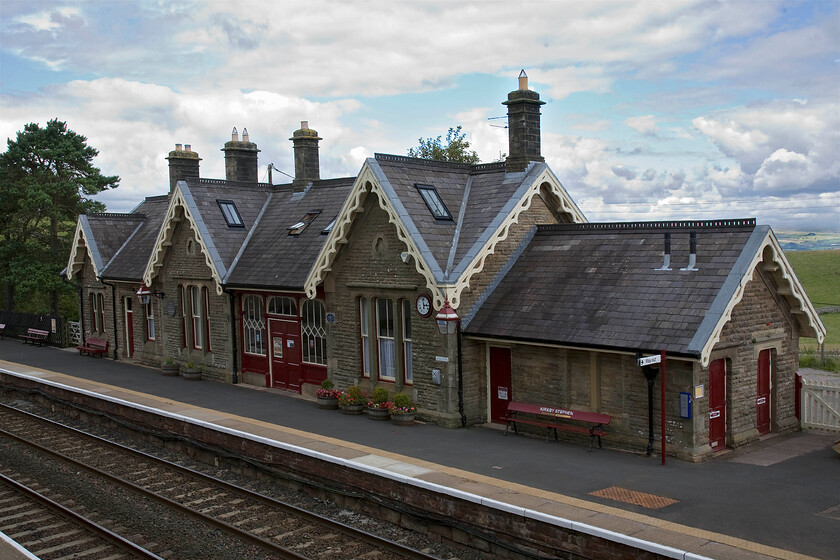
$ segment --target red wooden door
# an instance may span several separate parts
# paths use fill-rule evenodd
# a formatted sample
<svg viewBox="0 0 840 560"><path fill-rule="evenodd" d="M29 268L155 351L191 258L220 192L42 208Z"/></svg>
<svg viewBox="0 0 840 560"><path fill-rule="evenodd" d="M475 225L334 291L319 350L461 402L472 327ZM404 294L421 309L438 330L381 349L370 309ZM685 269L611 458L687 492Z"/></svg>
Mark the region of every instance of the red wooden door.
<svg viewBox="0 0 840 560"><path fill-rule="evenodd" d="M300 390L301 363L300 328L298 323L275 320L269 320L270 337L269 342L269 350L271 357L271 374L273 382L273 387L285 389Z"/></svg>
<svg viewBox="0 0 840 560"><path fill-rule="evenodd" d="M490 346L490 410L492 422L504 422L508 402L512 399L511 380L511 352L509 348L494 347Z"/></svg>
<svg viewBox="0 0 840 560"><path fill-rule="evenodd" d="M757 390L756 402L757 428L760 434L770 433L771 390L771 379L770 372L771 368L770 349L760 351L758 359Z"/></svg>
<svg viewBox="0 0 840 560"><path fill-rule="evenodd" d="M709 435L710 445L714 451L719 451L725 449L726 445L725 441L726 435L726 385L725 362L724 358L712 362L709 367Z"/></svg>
<svg viewBox="0 0 840 560"><path fill-rule="evenodd" d="M132 299L128 297L124 299L125 317L126 345L127 358L133 357L134 351L133 315L132 306Z"/></svg>

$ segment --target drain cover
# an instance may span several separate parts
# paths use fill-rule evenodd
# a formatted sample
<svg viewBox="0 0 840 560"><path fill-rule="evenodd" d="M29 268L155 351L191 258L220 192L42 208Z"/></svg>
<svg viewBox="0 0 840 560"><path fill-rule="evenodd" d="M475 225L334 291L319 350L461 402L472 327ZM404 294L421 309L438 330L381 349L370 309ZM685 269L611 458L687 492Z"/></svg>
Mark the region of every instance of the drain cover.
<svg viewBox="0 0 840 560"><path fill-rule="evenodd" d="M631 490L618 487L610 487L589 493L589 494L598 497L631 504L651 509L659 509L673 504L679 501L665 497Z"/></svg>

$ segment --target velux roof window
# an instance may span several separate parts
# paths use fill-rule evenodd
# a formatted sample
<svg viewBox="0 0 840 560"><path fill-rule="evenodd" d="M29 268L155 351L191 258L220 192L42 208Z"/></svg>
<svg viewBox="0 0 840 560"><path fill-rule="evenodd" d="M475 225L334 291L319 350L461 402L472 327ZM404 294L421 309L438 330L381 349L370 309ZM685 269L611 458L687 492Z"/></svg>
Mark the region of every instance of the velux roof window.
<svg viewBox="0 0 840 560"><path fill-rule="evenodd" d="M302 220L289 227L289 235L299 235L321 212L321 210L314 210L307 213Z"/></svg>
<svg viewBox="0 0 840 560"><path fill-rule="evenodd" d="M439 195L439 194L434 186L421 184L415 184L415 185L434 218L440 220L452 220L452 217Z"/></svg>
<svg viewBox="0 0 840 560"><path fill-rule="evenodd" d="M337 218L337 216L331 220L328 224L321 232L321 234L326 235L328 235L332 230L336 222Z"/></svg>
<svg viewBox="0 0 840 560"><path fill-rule="evenodd" d="M244 228L244 224L233 201L225 200L216 200L219 206L227 224L230 227Z"/></svg>

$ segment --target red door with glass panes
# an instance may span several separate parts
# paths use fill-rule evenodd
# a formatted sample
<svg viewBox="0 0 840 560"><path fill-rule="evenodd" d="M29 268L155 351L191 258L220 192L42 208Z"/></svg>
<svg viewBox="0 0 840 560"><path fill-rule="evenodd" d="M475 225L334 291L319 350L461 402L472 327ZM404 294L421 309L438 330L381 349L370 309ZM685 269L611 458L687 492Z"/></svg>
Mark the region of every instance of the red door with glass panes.
<svg viewBox="0 0 840 560"><path fill-rule="evenodd" d="M770 350L766 349L759 353L757 370L757 390L756 401L757 429L760 434L770 433L771 390L771 357Z"/></svg>
<svg viewBox="0 0 840 560"><path fill-rule="evenodd" d="M274 387L283 389L300 390L301 363L300 328L299 323L269 319L269 352L271 356L271 373Z"/></svg>
<svg viewBox="0 0 840 560"><path fill-rule="evenodd" d="M509 348L495 347L491 346L489 350L490 356L490 409L492 422L504 422L508 403L512 399L511 382L511 352Z"/></svg>
<svg viewBox="0 0 840 560"><path fill-rule="evenodd" d="M726 427L726 383L725 360L721 359L712 362L709 367L709 435L710 445L714 451L719 451L725 449Z"/></svg>

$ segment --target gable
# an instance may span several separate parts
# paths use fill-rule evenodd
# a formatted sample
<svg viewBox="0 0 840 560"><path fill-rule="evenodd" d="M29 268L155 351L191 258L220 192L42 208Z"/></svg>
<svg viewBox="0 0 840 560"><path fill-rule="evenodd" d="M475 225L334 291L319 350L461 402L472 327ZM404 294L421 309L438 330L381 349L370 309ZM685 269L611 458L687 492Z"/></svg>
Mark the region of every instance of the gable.
<svg viewBox="0 0 840 560"><path fill-rule="evenodd" d="M84 263L85 255L89 256L94 268L94 273L98 278L131 236L141 227L146 218L143 214L102 213L98 214L81 215L78 219L67 267L67 277L69 281L80 270Z"/></svg>
<svg viewBox="0 0 840 560"><path fill-rule="evenodd" d="M459 305L461 292L469 287L471 278L483 270L485 259L493 253L497 244L507 239L512 225L518 222L521 214L528 211L535 195L547 198L552 209L570 221L585 221L583 215L545 164L533 164L526 172L509 174L498 164L475 166L376 154L376 158L367 160L305 285L307 296L313 297L317 286L324 278L341 244L347 243L351 225L356 215L362 211L362 203L369 193L376 196L380 206L387 214L405 248L406 255L414 260L416 270L425 278L426 288L434 294L435 308L440 309L447 298L454 309ZM434 186L453 218L449 220L436 220L416 185Z"/></svg>

